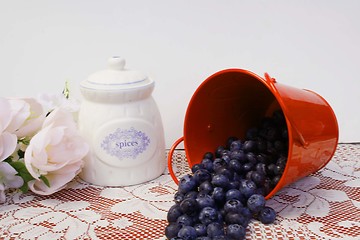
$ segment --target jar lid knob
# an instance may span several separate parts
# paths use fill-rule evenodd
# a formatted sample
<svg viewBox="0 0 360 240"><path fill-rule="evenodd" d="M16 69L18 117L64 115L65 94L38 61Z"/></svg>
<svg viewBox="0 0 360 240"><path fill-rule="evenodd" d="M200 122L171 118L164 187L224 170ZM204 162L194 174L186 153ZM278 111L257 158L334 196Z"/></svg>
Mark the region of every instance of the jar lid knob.
<svg viewBox="0 0 360 240"><path fill-rule="evenodd" d="M125 64L126 63L125 59L118 56L115 56L108 59L108 67L113 70L124 70Z"/></svg>

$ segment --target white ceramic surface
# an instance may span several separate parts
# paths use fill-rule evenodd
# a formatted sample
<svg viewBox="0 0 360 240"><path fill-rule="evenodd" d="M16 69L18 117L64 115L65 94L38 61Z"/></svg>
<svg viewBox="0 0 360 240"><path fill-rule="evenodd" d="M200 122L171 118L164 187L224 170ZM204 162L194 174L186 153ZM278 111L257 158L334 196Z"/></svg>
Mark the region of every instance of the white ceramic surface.
<svg viewBox="0 0 360 240"><path fill-rule="evenodd" d="M114 57L108 61L108 69L94 73L86 80L81 83L80 89L84 98L79 113L79 129L92 148L85 160L85 165L79 176L84 180L97 185L108 186L127 186L142 183L160 176L166 167L164 132L160 114L156 104L151 95L154 88L154 81L139 72L125 69L125 59Z"/></svg>

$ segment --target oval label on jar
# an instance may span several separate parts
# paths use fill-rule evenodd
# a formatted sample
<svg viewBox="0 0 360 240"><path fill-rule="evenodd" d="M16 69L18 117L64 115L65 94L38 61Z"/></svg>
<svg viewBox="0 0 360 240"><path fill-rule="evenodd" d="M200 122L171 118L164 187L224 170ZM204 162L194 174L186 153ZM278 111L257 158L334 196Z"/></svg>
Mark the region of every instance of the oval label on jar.
<svg viewBox="0 0 360 240"><path fill-rule="evenodd" d="M142 120L134 120L130 121L113 121L102 126L95 135L95 152L100 159L108 164L116 166L135 166L151 158L155 151L156 147L156 140L151 125Z"/></svg>

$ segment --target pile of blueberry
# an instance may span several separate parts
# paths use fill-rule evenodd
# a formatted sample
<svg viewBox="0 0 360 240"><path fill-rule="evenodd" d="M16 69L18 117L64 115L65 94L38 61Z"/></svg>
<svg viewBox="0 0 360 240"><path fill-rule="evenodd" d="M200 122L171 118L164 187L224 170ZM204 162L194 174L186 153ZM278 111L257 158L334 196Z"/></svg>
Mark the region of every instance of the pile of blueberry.
<svg viewBox="0 0 360 240"><path fill-rule="evenodd" d="M258 127L249 129L243 141L235 137L230 137L227 141L226 146L219 146L214 153L210 152L205 153L201 162L192 166L192 174L186 174L180 179L178 189L174 197L175 204L169 210L167 216L168 224L165 229L165 234L168 239L175 240L182 239L186 240L227 239L245 239L246 228L253 217L265 224L274 223L277 214L271 207L265 206L265 197L274 187L278 182L284 170L287 159L288 143L288 135L285 118L281 110L273 112L271 117L264 117Z"/></svg>

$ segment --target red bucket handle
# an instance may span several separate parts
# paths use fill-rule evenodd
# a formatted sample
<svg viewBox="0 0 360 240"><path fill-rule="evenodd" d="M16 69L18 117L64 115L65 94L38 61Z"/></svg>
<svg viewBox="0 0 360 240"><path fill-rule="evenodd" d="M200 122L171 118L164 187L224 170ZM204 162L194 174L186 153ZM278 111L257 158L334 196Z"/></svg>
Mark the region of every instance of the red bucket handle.
<svg viewBox="0 0 360 240"><path fill-rule="evenodd" d="M288 119L291 125L295 131L299 138L300 142L304 148L307 148L309 144L304 138L303 136L297 127L293 119L289 113L285 104L282 104L282 109L284 113L284 114ZM264 74L267 83L269 87L273 90L274 94L278 96L277 97L278 101L281 101L281 97L275 85L276 81L275 78L271 78L269 74L267 73Z"/></svg>
<svg viewBox="0 0 360 240"><path fill-rule="evenodd" d="M178 185L179 180L177 178L173 170L172 164L172 160L173 154L176 148L184 139L184 137L182 137L180 138L174 142L170 149L169 153L168 154L168 166L169 172L174 182Z"/></svg>

